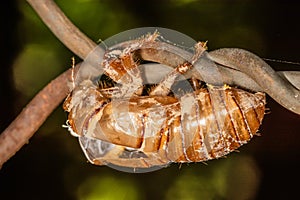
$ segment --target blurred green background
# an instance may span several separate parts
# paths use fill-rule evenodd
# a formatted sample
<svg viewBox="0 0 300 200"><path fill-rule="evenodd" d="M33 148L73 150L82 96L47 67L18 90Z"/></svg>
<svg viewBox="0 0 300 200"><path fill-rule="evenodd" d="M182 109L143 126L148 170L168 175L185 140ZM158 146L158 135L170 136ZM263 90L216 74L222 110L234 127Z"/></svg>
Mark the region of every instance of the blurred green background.
<svg viewBox="0 0 300 200"><path fill-rule="evenodd" d="M101 199L244 199L289 199L298 196L298 183L300 176L300 117L286 110L269 98L267 106L272 111L265 116L264 122L260 130L262 136L254 138L251 142L239 149L239 153L233 153L224 158L204 163L178 165L174 164L167 168L144 174L128 174L105 167L94 166L88 163L81 150L76 138L72 137L61 125L65 123L67 116L60 105L38 131L22 149L0 169L0 199L84 199L88 200ZM210 50L225 47L237 47L249 50L264 58L300 62L300 29L299 25L300 13L300 3L291 1L245 0L154 0L145 1L139 0L57 0L56 2L70 19L95 42L103 40L122 31L138 27L153 26L173 29L188 35L196 40L207 41ZM1 30L0 117L0 130L3 131L35 94L54 78L71 66L71 57L75 55L61 44L42 22L26 1L7 1L1 5ZM277 70L300 70L300 66L273 62L269 64Z"/></svg>

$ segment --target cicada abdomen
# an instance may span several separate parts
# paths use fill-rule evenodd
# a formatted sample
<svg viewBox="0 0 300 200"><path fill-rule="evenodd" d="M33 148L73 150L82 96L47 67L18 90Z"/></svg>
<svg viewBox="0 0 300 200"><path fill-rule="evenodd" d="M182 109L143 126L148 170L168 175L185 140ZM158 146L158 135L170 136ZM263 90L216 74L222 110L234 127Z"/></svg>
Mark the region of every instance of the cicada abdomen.
<svg viewBox="0 0 300 200"><path fill-rule="evenodd" d="M229 88L225 87L218 87L207 89L201 89L193 93L187 94L181 98L181 127L179 131L182 136L180 141L174 143L174 144L182 145L182 147L177 147L177 153L179 148L181 151L177 156L182 155L175 161L180 162L198 162L221 157L233 151L250 140L256 133L263 119L265 108L265 95L262 93L257 93L253 94L236 88ZM176 156L171 158L176 160Z"/></svg>

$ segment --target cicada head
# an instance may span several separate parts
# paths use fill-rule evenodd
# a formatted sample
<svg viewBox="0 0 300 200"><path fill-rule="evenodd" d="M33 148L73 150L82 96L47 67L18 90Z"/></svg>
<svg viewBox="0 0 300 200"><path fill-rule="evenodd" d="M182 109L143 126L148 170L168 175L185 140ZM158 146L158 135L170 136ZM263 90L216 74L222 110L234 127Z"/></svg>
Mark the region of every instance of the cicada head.
<svg viewBox="0 0 300 200"><path fill-rule="evenodd" d="M87 128L85 127L88 120L93 117L93 113L97 110L101 109L109 100L104 96L100 92L95 84L90 80L85 80L79 85L69 94L64 103L63 107L65 111L69 112L68 119L68 123L72 131L72 135L80 136L84 136Z"/></svg>

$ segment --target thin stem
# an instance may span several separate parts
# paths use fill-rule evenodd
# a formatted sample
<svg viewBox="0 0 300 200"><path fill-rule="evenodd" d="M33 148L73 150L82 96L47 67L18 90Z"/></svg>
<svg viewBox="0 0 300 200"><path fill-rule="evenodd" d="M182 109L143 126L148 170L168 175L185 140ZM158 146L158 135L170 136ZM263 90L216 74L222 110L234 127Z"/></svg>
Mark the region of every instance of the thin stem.
<svg viewBox="0 0 300 200"><path fill-rule="evenodd" d="M276 101L283 106L289 110L298 114L300 114L300 90L293 86L288 80L283 78L276 73L269 65L260 58L252 53L242 49L232 48L225 48L217 50L210 53L210 58L216 62L229 67L233 68L242 72L247 75L255 81L262 89L265 92L269 95Z"/></svg>
<svg viewBox="0 0 300 200"><path fill-rule="evenodd" d="M68 82L71 82L72 69L69 69L53 80L35 96L12 123L1 133L0 138L0 167L21 148L24 144L28 143L29 140L38 129L44 122L51 113L61 102L69 92Z"/></svg>
<svg viewBox="0 0 300 200"><path fill-rule="evenodd" d="M56 36L59 40L73 52L78 56L83 59L96 47L96 44L84 34L70 21L56 4L51 0L27 0L27 1L37 13L43 21Z"/></svg>

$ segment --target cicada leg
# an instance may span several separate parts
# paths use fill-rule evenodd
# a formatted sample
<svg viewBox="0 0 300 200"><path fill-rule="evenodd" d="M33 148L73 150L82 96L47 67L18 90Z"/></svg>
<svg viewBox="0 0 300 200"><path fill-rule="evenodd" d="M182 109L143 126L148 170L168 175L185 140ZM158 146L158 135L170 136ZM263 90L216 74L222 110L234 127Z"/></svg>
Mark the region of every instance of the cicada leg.
<svg viewBox="0 0 300 200"><path fill-rule="evenodd" d="M191 78L192 86L195 91L200 89L201 87L199 83L199 81L196 77L192 76Z"/></svg>
<svg viewBox="0 0 300 200"><path fill-rule="evenodd" d="M122 93L122 97L130 97L134 94L135 95L141 95L143 90L143 82L140 70L136 61L134 61L133 54L129 53L122 56L121 57L122 64L125 70L126 70L126 74L125 75L121 77L120 82L122 84L120 87L120 92Z"/></svg>
<svg viewBox="0 0 300 200"><path fill-rule="evenodd" d="M175 82L178 77L185 74L194 67L193 66L193 65L205 51L206 49L206 43L198 42L195 46L196 51L190 62L188 61L184 62L184 63L179 65L164 78L150 93L150 96L154 96L156 95L163 96L167 96L170 91L172 86ZM195 77L193 76L191 77L195 79ZM192 87L195 89L198 87Z"/></svg>
<svg viewBox="0 0 300 200"><path fill-rule="evenodd" d="M114 96L116 98L125 97L129 97L134 94L135 95L140 95L142 92L142 88L143 84L142 77L140 71L138 67L138 63L134 60L132 51L127 50L125 49L121 52L117 51L119 53L115 53L116 51L112 51L107 53L106 56L107 57L103 63L102 63L104 67L105 71L106 76L107 75L113 80L118 83L119 93Z"/></svg>
<svg viewBox="0 0 300 200"><path fill-rule="evenodd" d="M150 96L166 96L168 95L170 91L172 86L176 80L179 76L185 73L192 68L192 64L188 62L184 62L186 63L181 64L178 66L165 77L150 93Z"/></svg>

